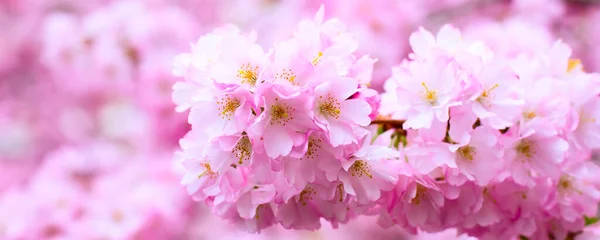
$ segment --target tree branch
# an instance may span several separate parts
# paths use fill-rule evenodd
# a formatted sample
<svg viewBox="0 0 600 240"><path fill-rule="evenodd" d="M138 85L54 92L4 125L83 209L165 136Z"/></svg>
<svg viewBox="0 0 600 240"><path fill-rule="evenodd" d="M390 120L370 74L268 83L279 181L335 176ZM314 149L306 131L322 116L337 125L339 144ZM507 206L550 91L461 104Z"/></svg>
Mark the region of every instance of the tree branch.
<svg viewBox="0 0 600 240"><path fill-rule="evenodd" d="M405 121L405 120L384 119L383 119L376 119L372 121L371 120L371 125L375 124L379 124L390 125L394 127L400 127L400 129Z"/></svg>

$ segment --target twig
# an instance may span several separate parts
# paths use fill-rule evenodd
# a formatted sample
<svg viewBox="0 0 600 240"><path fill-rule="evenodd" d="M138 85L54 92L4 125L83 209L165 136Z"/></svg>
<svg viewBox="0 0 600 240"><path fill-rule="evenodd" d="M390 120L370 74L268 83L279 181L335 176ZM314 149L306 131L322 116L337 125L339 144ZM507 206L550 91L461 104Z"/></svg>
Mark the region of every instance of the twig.
<svg viewBox="0 0 600 240"><path fill-rule="evenodd" d="M397 126L401 127L405 121L406 120L402 120L386 119L376 119L372 121L371 120L371 125L376 124L380 124L391 125L396 127Z"/></svg>

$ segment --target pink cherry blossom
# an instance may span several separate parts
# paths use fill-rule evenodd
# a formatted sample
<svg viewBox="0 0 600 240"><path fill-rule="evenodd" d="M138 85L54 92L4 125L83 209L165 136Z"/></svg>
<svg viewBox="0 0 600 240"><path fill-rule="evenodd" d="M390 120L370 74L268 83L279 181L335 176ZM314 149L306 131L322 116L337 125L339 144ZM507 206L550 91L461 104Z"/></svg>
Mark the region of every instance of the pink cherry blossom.
<svg viewBox="0 0 600 240"><path fill-rule="evenodd" d="M384 146L371 145L363 145L357 152L353 154L351 158L341 164L343 169L339 171L339 180L344 184L344 188L347 193L356 197L359 203L365 203L376 200L381 196L381 190L391 190L396 180L394 165L386 162L395 161L399 157L399 153Z"/></svg>
<svg viewBox="0 0 600 240"><path fill-rule="evenodd" d="M284 156L290 153L293 146L298 146L304 141L304 133L315 126L311 121L312 115L312 102L314 101L309 94L306 94L308 90L301 92L294 92L284 86L265 84L258 89L257 106L264 109L257 117L254 123L251 125L248 133L251 138L256 141L260 140L264 141L264 148L268 156L274 158L280 156Z"/></svg>
<svg viewBox="0 0 600 240"><path fill-rule="evenodd" d="M357 144L359 139L367 133L356 127L369 125L370 120L371 107L367 102L361 99L349 99L357 90L358 82L353 79L338 78L321 84L315 87L314 91L315 97L313 110L316 119L316 123L329 133L329 138L333 147L354 143Z"/></svg>
<svg viewBox="0 0 600 240"><path fill-rule="evenodd" d="M492 179L497 175L503 166L502 159L503 155L499 141L499 132L492 128L483 126L475 128L472 132L468 143L460 143L454 146L451 146L451 150L456 153L456 165L469 180L474 181L481 186L485 186Z"/></svg>
<svg viewBox="0 0 600 240"><path fill-rule="evenodd" d="M560 174L558 164L564 161L566 157L566 153L569 147L568 143L563 139L556 135L551 134L547 135L540 133L534 133L515 137L506 136L504 139L504 145L509 147L505 150L505 155L507 167L506 171L509 171L515 181L520 184L531 186L536 183L532 180L537 176L549 177L553 179L558 179ZM516 130L511 133L515 134Z"/></svg>
<svg viewBox="0 0 600 240"><path fill-rule="evenodd" d="M458 93L455 88L458 87L459 80L456 74L457 69L455 64L446 60L432 60L434 61L423 63L413 62L409 63L405 66L391 78L398 83L396 93L398 103L406 105L407 109L406 116L406 121L403 128L411 128L415 129L424 128L429 128L434 119L444 122L448 120L448 111L450 107L462 104L457 101ZM433 70L440 68L442 71Z"/></svg>
<svg viewBox="0 0 600 240"><path fill-rule="evenodd" d="M251 119L251 115L254 108L252 95L247 89L239 87L235 87L222 91L214 90L204 93L193 98L194 104L190 111L189 120L193 127L199 127L201 131L206 131L209 136L228 135L241 132L245 130L246 126Z"/></svg>

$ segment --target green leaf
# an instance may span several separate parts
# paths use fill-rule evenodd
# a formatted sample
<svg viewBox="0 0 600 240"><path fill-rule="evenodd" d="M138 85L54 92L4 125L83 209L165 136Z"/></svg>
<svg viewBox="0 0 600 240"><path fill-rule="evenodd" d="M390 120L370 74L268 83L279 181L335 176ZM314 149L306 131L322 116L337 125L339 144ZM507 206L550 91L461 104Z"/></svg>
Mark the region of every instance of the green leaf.
<svg viewBox="0 0 600 240"><path fill-rule="evenodd" d="M520 240L529 240L528 237L521 235L519 237Z"/></svg>
<svg viewBox="0 0 600 240"><path fill-rule="evenodd" d="M380 125L377 130L376 134L372 137L372 139L371 143L374 143L375 141L379 136L380 135L384 132L385 132L385 129L384 125Z"/></svg>
<svg viewBox="0 0 600 240"><path fill-rule="evenodd" d="M385 126L383 125L379 125L378 129L377 130L377 135L379 135L385 132Z"/></svg>
<svg viewBox="0 0 600 240"><path fill-rule="evenodd" d="M403 146L406 146L407 144L407 139L405 135L400 135L400 141L402 142Z"/></svg>
<svg viewBox="0 0 600 240"><path fill-rule="evenodd" d="M392 138L393 142L393 147L397 149L399 148L399 145L401 141L401 136L397 134L394 134Z"/></svg>
<svg viewBox="0 0 600 240"><path fill-rule="evenodd" d="M600 219L599 217L589 217L585 216L584 218L585 220L585 224L586 226L591 225L597 223Z"/></svg>

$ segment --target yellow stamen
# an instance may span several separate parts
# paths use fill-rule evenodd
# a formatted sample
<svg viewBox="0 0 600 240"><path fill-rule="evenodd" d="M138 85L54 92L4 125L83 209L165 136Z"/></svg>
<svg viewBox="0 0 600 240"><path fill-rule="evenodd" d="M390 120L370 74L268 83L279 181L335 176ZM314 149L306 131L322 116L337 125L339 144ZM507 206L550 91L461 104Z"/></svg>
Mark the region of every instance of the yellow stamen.
<svg viewBox="0 0 600 240"><path fill-rule="evenodd" d="M322 145L322 140L311 136L309 139L307 150L307 151L305 154L300 160L305 159L311 159L319 156L319 150L322 148L321 143Z"/></svg>
<svg viewBox="0 0 600 240"><path fill-rule="evenodd" d="M245 84L255 85L258 78L258 67L254 66L253 68L250 64L244 64L246 65L242 65L238 71L237 77L238 77L242 79L242 84L247 83Z"/></svg>
<svg viewBox="0 0 600 240"><path fill-rule="evenodd" d="M411 204L416 204L416 205L420 204L420 203L425 196L425 192L427 189L427 188L420 184L417 184L416 190L416 194L415 197L411 200Z"/></svg>
<svg viewBox="0 0 600 240"><path fill-rule="evenodd" d="M301 202L303 206L306 206L308 201L313 199L312 195L316 194L316 192L312 187L308 186L306 186L304 190L300 193L299 197L299 201Z"/></svg>
<svg viewBox="0 0 600 240"><path fill-rule="evenodd" d="M320 96L319 99L320 103L319 108L321 114L330 116L336 119L338 119L340 115L341 111L340 110L341 105L339 101L334 98L333 98L330 93L325 100L323 100L323 96Z"/></svg>
<svg viewBox="0 0 600 240"><path fill-rule="evenodd" d="M244 161L249 161L251 157L252 151L252 144L248 137L249 136L243 136L238 142L232 151L238 160L238 164L242 165Z"/></svg>
<svg viewBox="0 0 600 240"><path fill-rule="evenodd" d="M220 99L215 102L219 105L217 109L220 111L219 116L220 116L224 119L227 118L227 120L231 120L231 118L236 110L241 105L239 100L232 98L227 94L222 98Z"/></svg>
<svg viewBox="0 0 600 240"><path fill-rule="evenodd" d="M557 185L558 191L559 193L564 194L568 192L568 191L572 191L578 194L582 194L582 192L580 190L576 189L573 183L575 179L573 177L566 175L562 175Z"/></svg>
<svg viewBox="0 0 600 240"><path fill-rule="evenodd" d="M201 166L202 166L206 169L198 176L198 178L202 178L203 176L207 176L212 179L216 178L218 174L212 171L210 164L206 163L202 163Z"/></svg>
<svg viewBox="0 0 600 240"><path fill-rule="evenodd" d="M275 75L275 78L282 79L286 80L287 81L293 85L299 85L299 84L295 82L296 76L292 71L291 69L284 69L282 72Z"/></svg>
<svg viewBox="0 0 600 240"><path fill-rule="evenodd" d="M370 169L371 167L366 161L362 160L356 160L351 166L349 169L349 173L350 172L352 176L356 176L361 177L364 175L368 176L369 178L373 178L373 177L370 173Z"/></svg>
<svg viewBox="0 0 600 240"><path fill-rule="evenodd" d="M581 61L580 59L569 59L568 62L567 72L571 72L576 69L581 67L583 70L582 66Z"/></svg>
<svg viewBox="0 0 600 240"><path fill-rule="evenodd" d="M527 158L531 158L535 154L535 150L532 142L526 139L524 139L520 141L515 147L516 152L522 156L526 157Z"/></svg>
<svg viewBox="0 0 600 240"><path fill-rule="evenodd" d="M311 65L316 65L320 62L320 58L324 55L323 54L322 52L318 52L318 55L313 59L311 63L313 64Z"/></svg>
<svg viewBox="0 0 600 240"><path fill-rule="evenodd" d="M438 97L436 91L429 88L427 86L425 82L423 82L420 84L424 87L425 91L425 92L421 94L422 99L431 104L432 105L437 105Z"/></svg>
<svg viewBox="0 0 600 240"><path fill-rule="evenodd" d="M495 89L499 87L499 84L494 84L491 88L487 89L486 89L482 92L481 97L485 98L489 97L489 94Z"/></svg>
<svg viewBox="0 0 600 240"><path fill-rule="evenodd" d="M458 153L461 158L465 160L472 161L473 161L475 153L475 148L470 146L463 146L458 149Z"/></svg>
<svg viewBox="0 0 600 240"><path fill-rule="evenodd" d="M596 121L596 119L594 118L590 118L586 117L583 113L579 113L579 122L582 123L587 123L585 122L591 123L595 123Z"/></svg>
<svg viewBox="0 0 600 240"><path fill-rule="evenodd" d="M270 124L280 124L284 126L291 120L293 119L293 115L292 114L295 110L295 108L288 106L287 103L280 104L278 101L279 99L277 98L275 99L276 103L271 106L271 120Z"/></svg>
<svg viewBox="0 0 600 240"><path fill-rule="evenodd" d="M532 111L528 111L524 113L523 114L523 118L524 116L525 120L530 120L536 117L538 115L534 112Z"/></svg>

